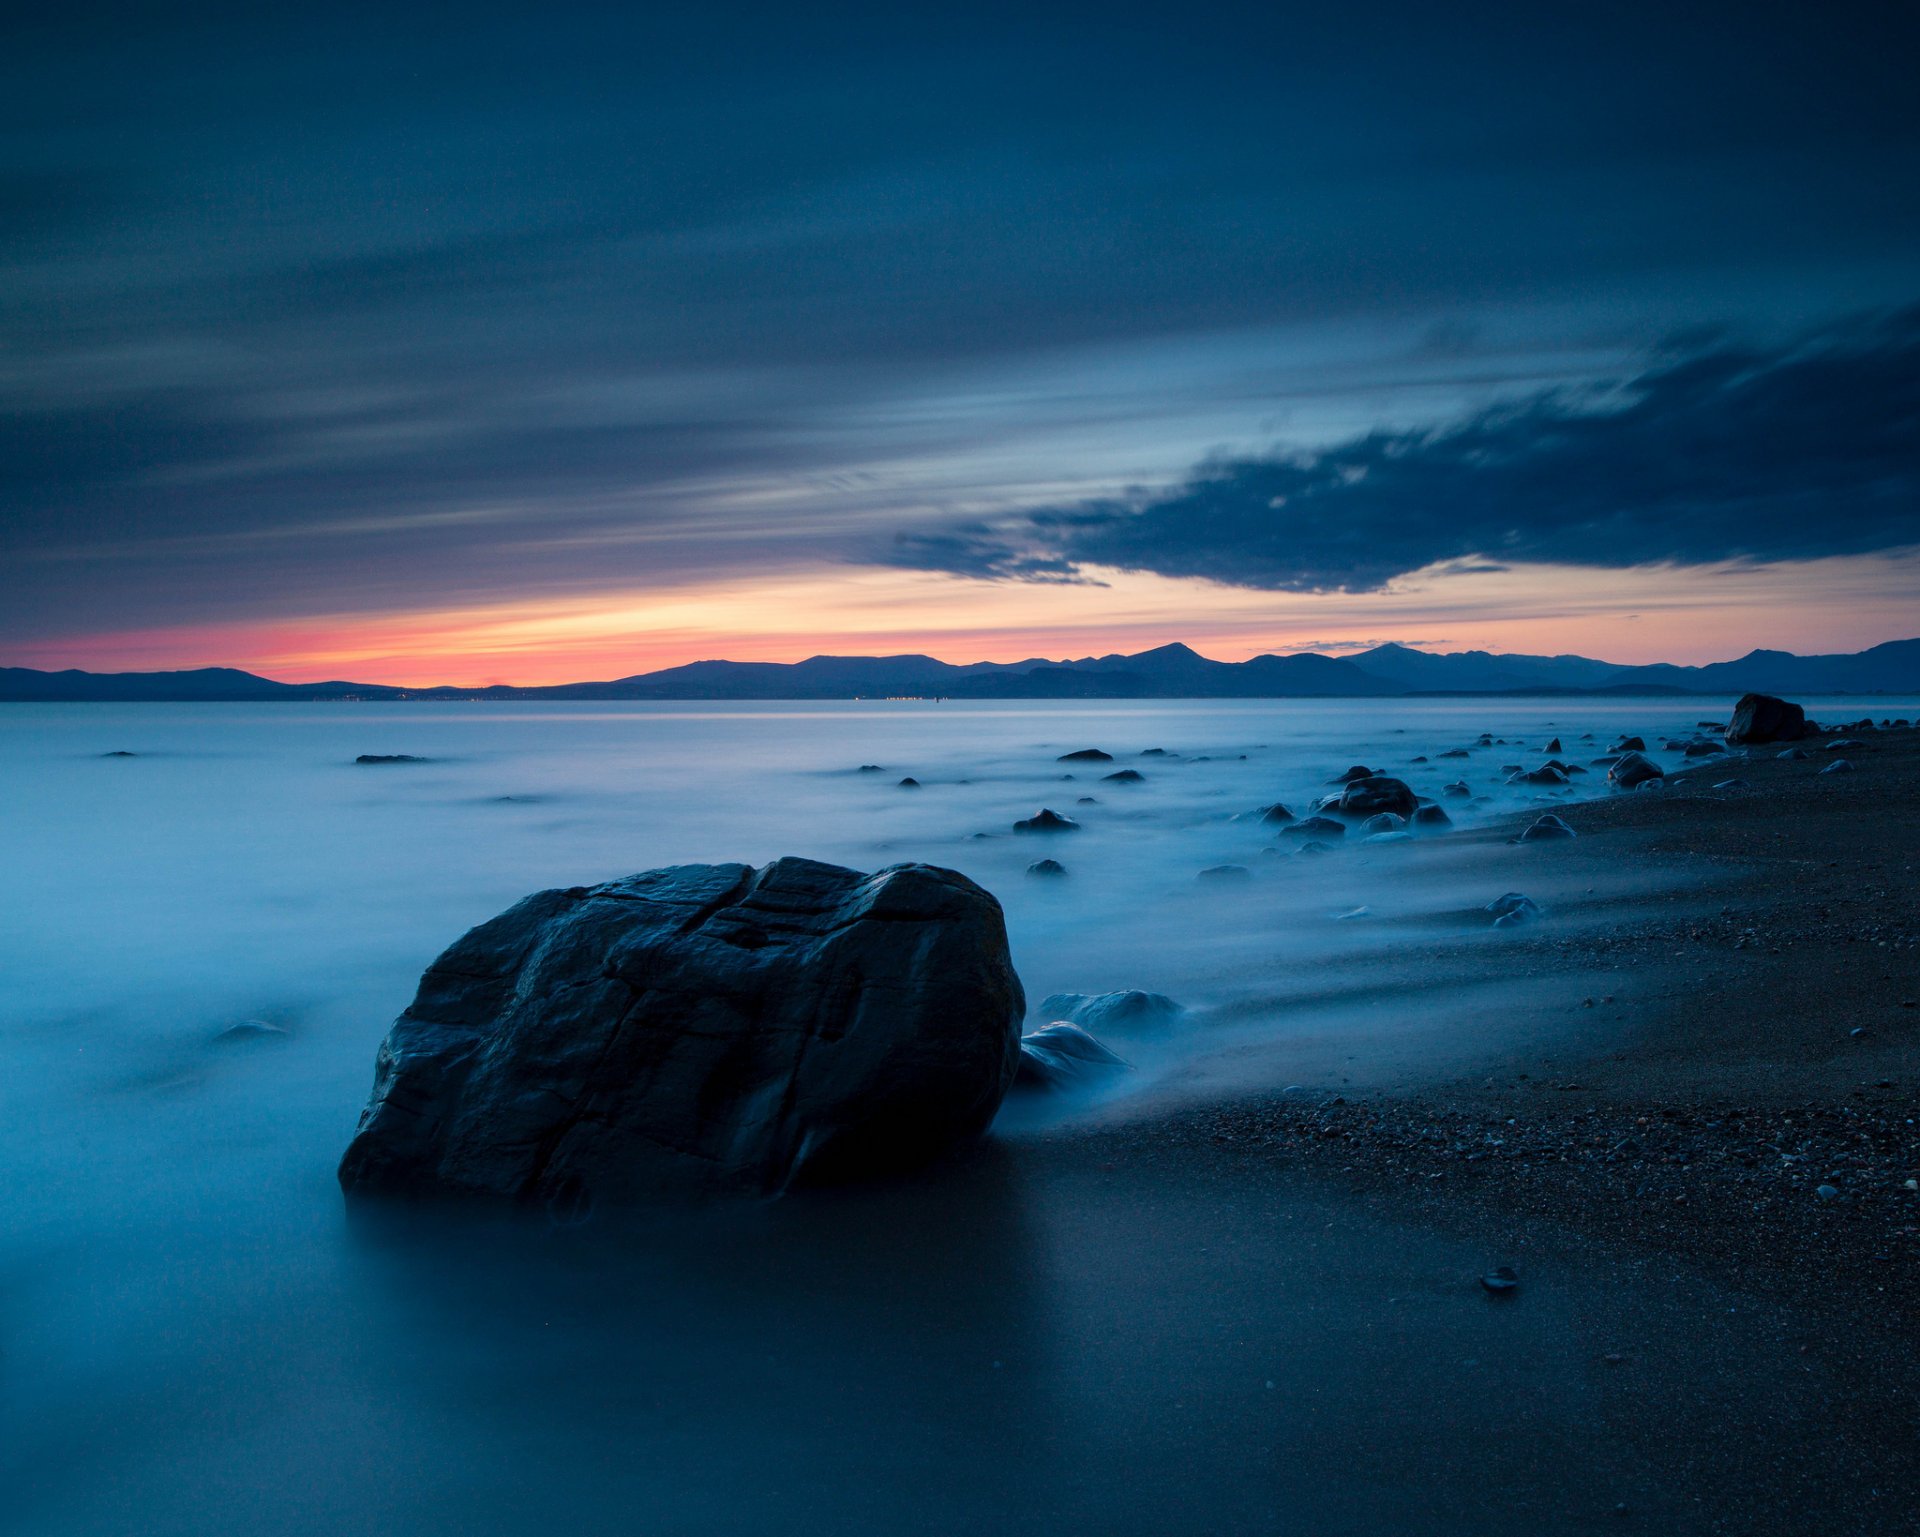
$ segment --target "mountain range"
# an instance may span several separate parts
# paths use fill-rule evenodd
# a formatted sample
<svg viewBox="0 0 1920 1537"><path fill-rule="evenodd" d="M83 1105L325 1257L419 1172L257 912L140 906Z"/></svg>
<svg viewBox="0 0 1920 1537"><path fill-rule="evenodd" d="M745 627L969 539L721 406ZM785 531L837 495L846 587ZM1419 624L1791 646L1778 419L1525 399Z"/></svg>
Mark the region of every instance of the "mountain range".
<svg viewBox="0 0 1920 1537"><path fill-rule="evenodd" d="M797 663L706 661L605 681L533 687L403 687L342 681L290 684L227 667L139 674L0 668L0 702L242 702L399 699L770 700L924 697L954 698L1353 697L1441 693L1674 693L1920 694L1920 638L1885 643L1858 653L1814 657L1758 649L1736 660L1699 666L1664 664L1625 666L1577 656L1533 656L1475 651L1440 654L1389 643L1342 659L1313 653L1264 654L1236 664L1212 660L1177 642L1132 655L956 665L918 654L883 657L816 656Z"/></svg>

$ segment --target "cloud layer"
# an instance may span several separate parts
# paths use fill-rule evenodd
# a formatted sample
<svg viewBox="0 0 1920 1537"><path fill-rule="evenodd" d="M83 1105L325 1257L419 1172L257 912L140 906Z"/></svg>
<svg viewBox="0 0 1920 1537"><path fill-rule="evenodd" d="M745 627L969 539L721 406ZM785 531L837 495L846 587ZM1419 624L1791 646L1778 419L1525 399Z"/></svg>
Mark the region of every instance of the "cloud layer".
<svg viewBox="0 0 1920 1537"><path fill-rule="evenodd" d="M1323 451L1208 463L1172 490L1032 512L1016 520L901 535L884 561L980 578L1063 582L1099 566L1282 591L1376 591L1398 577L1447 562L1524 562L1600 567L1810 559L1920 546L1920 308L1837 327L1772 350L1717 344L1659 364L1606 394L1545 392L1438 429L1372 433Z"/></svg>

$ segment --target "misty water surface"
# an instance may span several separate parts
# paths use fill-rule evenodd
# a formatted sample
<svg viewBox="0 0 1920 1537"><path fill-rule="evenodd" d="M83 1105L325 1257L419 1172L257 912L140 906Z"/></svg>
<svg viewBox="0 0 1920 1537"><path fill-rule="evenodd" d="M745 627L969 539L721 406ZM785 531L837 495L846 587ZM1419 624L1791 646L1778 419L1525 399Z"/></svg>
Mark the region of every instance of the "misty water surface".
<svg viewBox="0 0 1920 1537"><path fill-rule="evenodd" d="M1173 1070L1226 1087L1264 1060L1239 1048L1309 1030L1360 1053L1387 1049L1407 1012L1301 1007L1317 979L1382 975L1398 920L1484 903L1508 881L1442 845L1353 847L1319 859L1262 852L1281 841L1247 814L1275 800L1300 811L1352 762L1400 773L1426 794L1462 777L1485 799L1447 804L1467 830L1538 797L1495 787L1554 735L1582 763L1621 731L1684 734L1716 709L1708 701L1451 701L1060 704L8 706L0 716L3 1169L0 1173L1 1524L21 1532L980 1531L1098 1520L1108 1531L1163 1531L1195 1499L1223 1530L1266 1529L1281 1509L1333 1531L1407 1519L1459 1454L1419 1410L1434 1381L1471 1358L1570 1445L1581 1437L1578 1373L1560 1358L1551 1299L1514 1327L1453 1308L1433 1279L1465 1262L1439 1241L1320 1211L1300 1192L1128 1184L1039 1149L1031 1117L928 1180L724 1212L691 1227L582 1237L448 1223L397 1232L348 1220L332 1172L369 1086L374 1048L428 961L459 933L527 893L677 862L806 855L867 869L914 858L958 867L1001 897L1028 996L1140 986L1172 993L1197 1012L1180 1039L1129 1043L1142 1105ZM1045 804L1084 824L1055 840L1012 836L1009 824ZM1415 765L1489 731L1513 744ZM1555 901L1553 866L1533 860L1526 889ZM1057 883L1024 874L1048 854L1071 868ZM1114 764L1059 764L1058 754L1094 745ZM1408 1299L1382 1335L1375 1292ZM417 755L426 762L361 767L360 753ZM1247 866L1247 881L1199 880L1224 861Z"/></svg>

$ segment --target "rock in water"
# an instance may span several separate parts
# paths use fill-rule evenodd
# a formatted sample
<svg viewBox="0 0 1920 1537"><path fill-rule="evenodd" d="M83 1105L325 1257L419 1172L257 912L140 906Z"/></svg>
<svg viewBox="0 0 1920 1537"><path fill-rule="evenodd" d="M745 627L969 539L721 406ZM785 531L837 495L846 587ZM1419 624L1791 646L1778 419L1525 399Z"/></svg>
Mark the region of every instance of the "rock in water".
<svg viewBox="0 0 1920 1537"><path fill-rule="evenodd" d="M1252 872L1245 866L1234 864L1223 864L1202 869L1198 874L1197 879L1209 882L1236 882L1249 880Z"/></svg>
<svg viewBox="0 0 1920 1537"><path fill-rule="evenodd" d="M1065 877L1068 873L1067 868L1059 861L1049 858L1030 863L1026 872L1029 876L1052 878Z"/></svg>
<svg viewBox="0 0 1920 1537"><path fill-rule="evenodd" d="M1042 1001L1038 1013L1045 1020L1072 1024L1103 1033L1170 1024L1185 1017L1187 1010L1168 996L1139 990L1126 990L1096 995L1062 993L1050 995Z"/></svg>
<svg viewBox="0 0 1920 1537"><path fill-rule="evenodd" d="M1529 771L1523 771L1509 776L1505 783L1511 785L1522 784L1536 786L1564 786L1569 782L1567 774L1553 765L1545 765Z"/></svg>
<svg viewBox="0 0 1920 1537"><path fill-rule="evenodd" d="M1451 818L1439 805L1424 805L1417 808L1411 820L1411 825L1413 829L1429 835L1449 830L1454 826Z"/></svg>
<svg viewBox="0 0 1920 1537"><path fill-rule="evenodd" d="M426 759L411 754L360 754L354 760L357 765L392 765L425 762Z"/></svg>
<svg viewBox="0 0 1920 1537"><path fill-rule="evenodd" d="M1280 836L1304 840L1343 839L1346 834L1346 825L1328 818L1317 816L1301 820L1280 830Z"/></svg>
<svg viewBox="0 0 1920 1537"><path fill-rule="evenodd" d="M1383 812L1390 812L1403 817L1410 817L1418 805L1417 797L1409 786L1397 778L1376 775L1350 782L1339 799L1338 808L1341 815L1362 819Z"/></svg>
<svg viewBox="0 0 1920 1537"><path fill-rule="evenodd" d="M1657 763L1638 752L1628 750L1613 762L1609 769L1607 777L1610 783L1624 789L1634 789L1644 782L1664 778L1664 771Z"/></svg>
<svg viewBox="0 0 1920 1537"><path fill-rule="evenodd" d="M1794 741L1816 734L1817 728L1807 721L1802 706L1769 695L1749 693L1739 699L1725 733L1725 740L1732 744L1750 744Z"/></svg>
<svg viewBox="0 0 1920 1537"><path fill-rule="evenodd" d="M379 1050L373 1093L338 1172L348 1193L501 1197L576 1217L593 1206L670 1195L779 1192L796 1179L886 1172L916 1164L986 1127L1014 1077L1025 1006L997 900L958 873L921 864L899 865L871 875L791 857L757 869L738 864L670 867L598 885L537 893L467 934L434 962Z"/></svg>
<svg viewBox="0 0 1920 1537"><path fill-rule="evenodd" d="M1014 831L1022 833L1054 833L1078 831L1081 825L1049 809L1043 808L1032 817L1013 822Z"/></svg>
<svg viewBox="0 0 1920 1537"><path fill-rule="evenodd" d="M1067 1023L1053 1023L1022 1037L1015 1087L1055 1091L1091 1086L1130 1070L1131 1065L1102 1045L1079 1026Z"/></svg>
<svg viewBox="0 0 1920 1537"><path fill-rule="evenodd" d="M1408 826L1408 818L1389 812L1382 812L1368 818L1361 824L1360 831L1362 835L1372 835L1403 830Z"/></svg>
<svg viewBox="0 0 1920 1537"><path fill-rule="evenodd" d="M1517 841L1529 842L1558 839L1572 839L1575 835L1575 830L1557 816L1549 814L1540 817L1521 833Z"/></svg>
<svg viewBox="0 0 1920 1537"><path fill-rule="evenodd" d="M1492 925L1497 928L1508 928L1524 926L1540 919L1544 911L1529 897L1519 892L1509 892L1486 904L1485 911L1492 915Z"/></svg>
<svg viewBox="0 0 1920 1537"><path fill-rule="evenodd" d="M1096 748L1088 748L1060 755L1056 761L1063 762L1113 762L1112 754Z"/></svg>
<svg viewBox="0 0 1920 1537"><path fill-rule="evenodd" d="M1103 782L1110 782L1124 784L1136 784L1145 782L1145 776L1137 770L1131 769L1124 769L1103 776Z"/></svg>

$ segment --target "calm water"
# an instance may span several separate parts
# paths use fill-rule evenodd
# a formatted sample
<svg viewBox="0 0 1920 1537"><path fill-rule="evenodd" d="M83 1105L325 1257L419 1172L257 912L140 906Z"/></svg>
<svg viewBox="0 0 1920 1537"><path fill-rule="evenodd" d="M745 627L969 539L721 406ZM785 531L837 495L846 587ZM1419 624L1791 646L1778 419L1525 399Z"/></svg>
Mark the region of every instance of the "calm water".
<svg viewBox="0 0 1920 1537"><path fill-rule="evenodd" d="M1440 846L1356 848L1318 861L1262 854L1275 840L1243 814L1277 799L1299 810L1350 762L1390 768L1430 794L1458 776L1488 797L1455 811L1467 826L1521 804L1496 772L1558 734L1577 763L1622 731L1681 734L1716 707L1696 701L677 706L0 707L0 957L5 1169L0 1169L0 1524L31 1533L702 1531L1271 1530L1282 1515L1326 1529L1538 1530L1524 1510L1484 1510L1473 1484L1510 1452L1518 1488L1586 1434L1584 1380L1564 1331L1594 1324L1571 1297L1502 1319L1454 1301L1478 1257L1316 1206L1301 1192L1126 1183L1019 1128L926 1183L732 1212L671 1232L567 1238L510 1227L371 1233L344 1213L332 1172L367 1090L375 1046L428 960L455 936L528 892L676 862L809 855L862 868L920 858L960 868L1002 897L1028 995L1139 986L1167 991L1239 1033L1342 1028L1273 1005L1277 982L1390 965L1385 927L1335 917L1363 904L1386 919L1483 902L1505 887ZM1460 1361L1539 1418L1532 1442L1468 1459L1415 1410ZM1645 1471L1588 1456L1554 1486L1602 1508ZM1010 836L1010 822L1046 804L1085 823L1054 841ZM1206 1049L1204 1036L1136 1047L1149 1069ZM1518 745L1411 767L1486 730ZM1228 891L1195 878L1229 860L1254 873ZM1059 765L1057 754L1090 745L1114 752L1114 765ZM251 1019L287 1033L223 1043L219 1031ZM417 753L429 763L360 768L357 753ZM1057 884L1023 874L1044 853L1073 871ZM1536 864L1528 889L1553 900L1553 870ZM1129 765L1149 775L1142 787L1099 782Z"/></svg>

